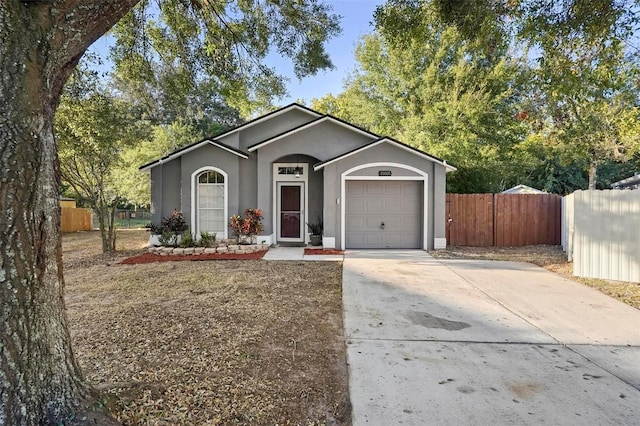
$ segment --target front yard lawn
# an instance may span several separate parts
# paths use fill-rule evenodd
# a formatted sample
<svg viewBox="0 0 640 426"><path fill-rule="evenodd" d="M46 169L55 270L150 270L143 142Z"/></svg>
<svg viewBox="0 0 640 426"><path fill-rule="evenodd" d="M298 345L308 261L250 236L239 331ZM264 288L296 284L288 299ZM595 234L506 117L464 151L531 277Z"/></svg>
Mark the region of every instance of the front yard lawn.
<svg viewBox="0 0 640 426"><path fill-rule="evenodd" d="M88 380L111 396L111 412L126 425L301 424L350 424L350 415L341 303L341 264L334 262L269 262L261 260L233 261L175 262L123 266L118 262L143 247L146 233L126 230L122 238L125 255L105 256L88 249L86 239L94 239L99 248L95 233L86 233L85 242L76 234L63 237L67 305L75 353ZM77 253L84 248L85 255Z"/></svg>

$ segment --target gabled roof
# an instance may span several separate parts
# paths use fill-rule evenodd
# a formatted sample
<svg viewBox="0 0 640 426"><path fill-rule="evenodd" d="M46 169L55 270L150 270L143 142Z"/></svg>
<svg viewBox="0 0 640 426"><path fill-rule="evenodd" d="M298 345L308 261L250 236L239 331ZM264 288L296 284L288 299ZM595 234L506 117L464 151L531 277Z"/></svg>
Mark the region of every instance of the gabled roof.
<svg viewBox="0 0 640 426"><path fill-rule="evenodd" d="M286 106L254 119L218 134L210 138L205 139L172 152L166 156L154 161L139 167L139 171L145 171L155 166L171 160L180 156L194 149L196 149L208 143L233 153L243 158L248 158L248 154L242 151L227 145L216 139L225 137L235 132L246 129L260 123L292 110L298 110L309 114L317 118L323 115L311 109L297 103L293 103Z"/></svg>
<svg viewBox="0 0 640 426"><path fill-rule="evenodd" d="M155 166L165 163L181 156L186 153L208 144L219 148L225 150L242 158L246 159L250 156L242 151L212 139L205 139L177 150L159 159L139 167L139 171L146 171Z"/></svg>
<svg viewBox="0 0 640 426"><path fill-rule="evenodd" d="M518 185L508 189L501 192L503 194L546 194L546 192L537 189L526 185L521 184L519 185Z"/></svg>
<svg viewBox="0 0 640 426"><path fill-rule="evenodd" d="M313 166L315 171L319 170L330 164L341 160L352 155L356 154L381 144L386 143L396 146L409 152L444 166L447 172L454 171L458 169L445 161L416 148L389 137L381 137L377 139L359 147L335 157L316 164Z"/></svg>
<svg viewBox="0 0 640 426"><path fill-rule="evenodd" d="M612 189L625 189L627 188L632 189L640 187L640 174L637 173L632 176L628 178L612 183L611 186Z"/></svg>
<svg viewBox="0 0 640 426"><path fill-rule="evenodd" d="M261 116L235 127L214 136L214 138L222 138L227 136L237 131L246 129L260 123L292 110L298 110L309 114L315 117L319 117L323 115L303 105L297 103L293 103L286 106Z"/></svg>
<svg viewBox="0 0 640 426"><path fill-rule="evenodd" d="M312 127L324 122L331 122L353 131L360 134L374 138L379 138L379 135L368 131L362 128L335 117L328 114L325 114L313 120L266 139L248 147L248 151L252 152L276 141Z"/></svg>

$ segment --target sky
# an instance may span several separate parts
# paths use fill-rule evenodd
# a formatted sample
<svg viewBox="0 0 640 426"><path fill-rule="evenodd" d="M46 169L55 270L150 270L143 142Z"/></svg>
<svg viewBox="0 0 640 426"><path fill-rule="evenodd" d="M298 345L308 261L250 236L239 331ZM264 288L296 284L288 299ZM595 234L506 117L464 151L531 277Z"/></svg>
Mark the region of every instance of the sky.
<svg viewBox="0 0 640 426"><path fill-rule="evenodd" d="M320 98L330 93L337 94L342 91L343 81L355 67L354 51L357 43L362 36L373 31L373 14L377 5L383 4L385 0L328 0L327 2L333 6L334 12L342 17L341 23L342 31L341 35L329 41L325 46L335 67L334 70L322 72L315 76L306 78L300 81L293 75L293 70L291 63L272 54L268 59L268 64L278 69L280 73L289 77L290 81L288 85L290 96L282 100L280 104L285 105L298 100L309 101L313 98Z"/></svg>
<svg viewBox="0 0 640 426"><path fill-rule="evenodd" d="M280 105L285 105L299 100L307 103L313 98L320 98L330 93L337 94L342 91L343 81L355 67L354 49L359 39L364 35L374 31L371 24L376 6L383 4L385 0L324 0L333 6L333 13L342 16L341 23L342 31L341 35L330 40L325 46L335 67L334 70L320 72L315 76L306 78L301 81L294 76L291 61L274 54L267 56L267 65L276 68L279 73L289 78L288 88L289 96L275 102ZM104 59L108 53L108 48L114 41L113 37L106 35L94 43L92 47Z"/></svg>

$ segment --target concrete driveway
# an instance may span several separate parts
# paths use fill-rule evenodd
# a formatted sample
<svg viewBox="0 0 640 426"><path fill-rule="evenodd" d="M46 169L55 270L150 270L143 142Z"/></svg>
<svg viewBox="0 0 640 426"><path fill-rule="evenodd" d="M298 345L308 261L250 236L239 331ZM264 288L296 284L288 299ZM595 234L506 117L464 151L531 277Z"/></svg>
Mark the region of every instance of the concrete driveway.
<svg viewBox="0 0 640 426"><path fill-rule="evenodd" d="M599 292L526 263L467 260L437 260L422 251L348 251L345 256L343 271L343 293L350 387L354 425L511 425L515 424L584 425L640 425L640 312Z"/></svg>

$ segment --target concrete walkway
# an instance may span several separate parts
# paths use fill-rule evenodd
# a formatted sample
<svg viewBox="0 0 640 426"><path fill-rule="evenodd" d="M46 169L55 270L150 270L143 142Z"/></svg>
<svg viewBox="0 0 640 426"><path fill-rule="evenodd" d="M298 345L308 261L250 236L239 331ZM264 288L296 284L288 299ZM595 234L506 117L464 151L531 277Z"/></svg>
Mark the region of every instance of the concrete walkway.
<svg viewBox="0 0 640 426"><path fill-rule="evenodd" d="M526 263L461 260L437 260L420 251L347 251L343 271L343 293L353 425L510 425L514 424L587 425L640 425L640 312L599 292Z"/></svg>
<svg viewBox="0 0 640 426"><path fill-rule="evenodd" d="M342 261L344 257L343 255L304 255L304 247L272 247L267 252L262 259L267 260L276 260L321 261Z"/></svg>

